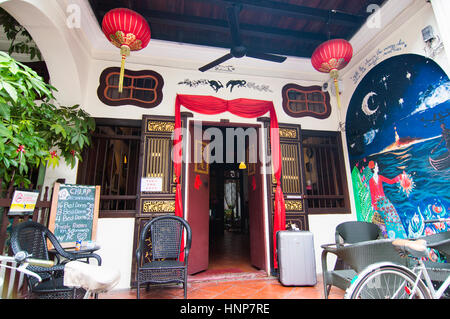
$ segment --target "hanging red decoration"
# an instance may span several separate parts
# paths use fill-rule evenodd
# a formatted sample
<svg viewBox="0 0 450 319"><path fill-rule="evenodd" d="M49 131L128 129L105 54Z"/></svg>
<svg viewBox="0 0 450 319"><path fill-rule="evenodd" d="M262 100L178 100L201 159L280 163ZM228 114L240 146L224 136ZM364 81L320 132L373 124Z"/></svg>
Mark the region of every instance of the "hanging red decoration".
<svg viewBox="0 0 450 319"><path fill-rule="evenodd" d="M102 22L102 31L111 43L120 49L120 54L122 55L120 76L119 81L119 92L122 92L123 86L124 69L126 57L130 55L130 51L136 51L145 48L149 43L151 36L150 28L146 20L138 13L126 8L115 8L106 13Z"/></svg>
<svg viewBox="0 0 450 319"><path fill-rule="evenodd" d="M314 68L320 72L329 73L331 78L334 79L334 82L336 90L336 95L338 103L340 109L340 99L338 83L339 70L343 69L350 61L353 55L353 49L350 43L343 39L334 39L325 42L318 46L313 53L311 58L311 62Z"/></svg>
<svg viewBox="0 0 450 319"><path fill-rule="evenodd" d="M224 100L213 96L187 95L178 94L175 101L175 120L174 133L173 156L175 180L176 185L175 200L175 215L183 218L183 204L181 184L181 177L183 157L181 114L181 107L182 105L191 111L209 115L214 115L229 112L235 115L246 118L255 118L260 117L269 112L270 118L270 134L271 154L273 173L276 183L276 188L274 196L273 245L274 268L278 268L276 244L277 241L276 236L277 232L286 229L286 218L284 197L281 185L282 167L282 162L279 131L279 127L275 107L272 101L257 100L241 98L230 100ZM179 260L184 260L184 254Z"/></svg>
<svg viewBox="0 0 450 319"><path fill-rule="evenodd" d="M194 185L195 189L199 190L200 186L202 185L202 181L201 180L200 175L197 174L196 176Z"/></svg>

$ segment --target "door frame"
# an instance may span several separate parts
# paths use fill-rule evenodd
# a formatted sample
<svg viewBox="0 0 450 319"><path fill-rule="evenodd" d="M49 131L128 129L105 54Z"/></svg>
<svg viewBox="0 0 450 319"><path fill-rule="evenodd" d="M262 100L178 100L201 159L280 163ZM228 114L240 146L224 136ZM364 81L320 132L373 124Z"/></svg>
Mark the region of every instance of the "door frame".
<svg viewBox="0 0 450 319"><path fill-rule="evenodd" d="M201 122L203 127L206 126L222 127L245 128L254 127L258 132L258 152L257 157L261 154L267 154L266 150L267 146L265 142L267 138L265 135L266 131L263 122L253 123L231 122L229 120L211 121L199 119L194 117L187 118L186 131L189 136L182 139L185 141L186 158L190 158L193 147L191 142L190 129L191 125L194 125L194 122ZM271 262L272 256L270 248L273 245L270 236L272 229L272 222L270 222L269 213L271 214L269 208L267 187L266 178L262 177L261 180L261 186L263 189L263 207L262 216L264 219L264 250L266 270L267 275L271 273ZM189 165L184 165L183 170L184 180L185 186L183 192L183 196L184 202L183 206L184 210L184 218L188 221L188 189L194 181L189 181ZM266 164L266 155L261 160L261 166L263 170L262 175L267 177Z"/></svg>

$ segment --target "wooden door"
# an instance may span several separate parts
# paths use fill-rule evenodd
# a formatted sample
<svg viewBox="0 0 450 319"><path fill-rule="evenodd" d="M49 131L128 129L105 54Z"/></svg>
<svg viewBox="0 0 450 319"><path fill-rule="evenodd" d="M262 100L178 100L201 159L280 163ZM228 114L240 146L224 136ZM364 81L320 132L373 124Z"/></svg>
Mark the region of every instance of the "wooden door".
<svg viewBox="0 0 450 319"><path fill-rule="evenodd" d="M207 269L209 261L209 168L209 164L202 155L207 152L206 148L208 143L207 141L197 140L193 133L195 123L190 125L191 146L190 148L191 152L190 161L188 165L188 174L189 178L187 184L187 219L191 227L192 233L192 244L189 256L188 271L189 274L194 274Z"/></svg>
<svg viewBox="0 0 450 319"><path fill-rule="evenodd" d="M139 244L140 231L148 221L157 216L175 213L175 187L176 187L173 170L173 165L171 157L173 141L172 140L172 133L174 129L174 117L147 115L143 115L141 133L141 140L139 164L139 169L136 192L137 197L136 206L134 241L132 268L131 285L133 286L137 280L136 275L137 263L135 259L135 252ZM150 188L141 187L141 183L147 179L152 179L157 182L158 188ZM186 119L182 117L182 125L184 126ZM148 246L146 252L150 252L150 241Z"/></svg>
<svg viewBox="0 0 450 319"><path fill-rule="evenodd" d="M292 124L279 123L280 144L282 159L282 176L281 180L283 193L285 198L286 222L286 229L297 228L301 230L309 230L309 225L308 216L305 205L305 192L304 194L305 184L303 166L303 155L301 141L301 129L300 125ZM273 220L274 198L276 187L275 177L269 174L265 177L269 194L267 198L268 202L269 217L269 234L273 233ZM272 271L274 271L273 258L274 245L271 234L269 243L270 255L269 261ZM270 118L260 118L260 121L264 123L264 128L270 132ZM266 134L267 138L265 142L266 148L270 148L270 135Z"/></svg>
<svg viewBox="0 0 450 319"><path fill-rule="evenodd" d="M300 125L279 123L280 131L280 143L282 159L282 187L285 198L286 220L286 229L296 228L302 230L309 230L308 216L305 205L305 175L303 169L303 155L301 141L301 129Z"/></svg>
<svg viewBox="0 0 450 319"><path fill-rule="evenodd" d="M260 269L265 269L266 267L264 231L264 219L263 182L264 180L261 173L261 162L257 155L257 159L256 163L248 163L248 197L249 221L250 243L250 250L251 264ZM255 151L257 154L257 145L249 145L248 148L250 154Z"/></svg>

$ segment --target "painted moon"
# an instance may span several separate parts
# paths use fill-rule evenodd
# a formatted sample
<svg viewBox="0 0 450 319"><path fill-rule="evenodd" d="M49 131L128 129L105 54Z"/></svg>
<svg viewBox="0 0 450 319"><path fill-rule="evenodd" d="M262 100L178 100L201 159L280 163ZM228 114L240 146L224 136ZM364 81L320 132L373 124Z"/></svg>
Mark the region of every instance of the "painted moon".
<svg viewBox="0 0 450 319"><path fill-rule="evenodd" d="M371 110L368 105L368 102L369 98L375 95L378 95L374 92L369 92L364 98L362 104L362 111L368 116L373 115L378 110L378 106L375 110Z"/></svg>

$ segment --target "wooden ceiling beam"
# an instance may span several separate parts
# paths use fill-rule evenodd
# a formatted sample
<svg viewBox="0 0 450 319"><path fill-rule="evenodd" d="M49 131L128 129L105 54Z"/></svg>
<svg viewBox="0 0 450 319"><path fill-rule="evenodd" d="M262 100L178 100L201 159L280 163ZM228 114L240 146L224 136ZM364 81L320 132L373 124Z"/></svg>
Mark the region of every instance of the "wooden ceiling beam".
<svg viewBox="0 0 450 319"><path fill-rule="evenodd" d="M166 12L151 10L140 10L139 13L148 21L150 25L155 24L167 25L181 27L188 27L206 30L214 32L230 33L228 21L224 20L205 18L194 16L190 16ZM290 30L256 25L244 24L240 23L240 29L243 36L257 36L265 38L299 40L313 42L322 42L327 40L326 34L318 33L313 33ZM100 16L103 16L108 10L103 9L96 9Z"/></svg>
<svg viewBox="0 0 450 319"><path fill-rule="evenodd" d="M279 55L286 56L290 56L306 58L310 58L312 54L314 49L309 49L302 47L304 46L299 45L294 48L281 48L268 45L261 45L256 46L250 45L248 47L246 44L246 48L250 50ZM208 40L208 46L220 48L225 49L230 49L230 47L223 44L223 42L216 40ZM186 39L179 39L179 42L188 43L195 45L205 46L205 42L194 38ZM174 38L162 35L157 39L174 42Z"/></svg>
<svg viewBox="0 0 450 319"><path fill-rule="evenodd" d="M358 15L342 12L338 10L329 10L295 5L288 3L271 1L269 0L196 0L203 2L212 2L216 3L241 5L244 8L264 10L270 13L277 13L286 16L296 17L298 18L310 20L318 20L332 24L353 27L358 27L365 22L369 14L366 16Z"/></svg>

